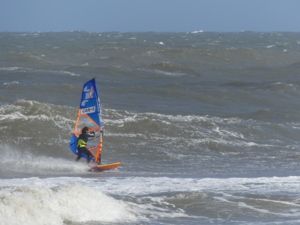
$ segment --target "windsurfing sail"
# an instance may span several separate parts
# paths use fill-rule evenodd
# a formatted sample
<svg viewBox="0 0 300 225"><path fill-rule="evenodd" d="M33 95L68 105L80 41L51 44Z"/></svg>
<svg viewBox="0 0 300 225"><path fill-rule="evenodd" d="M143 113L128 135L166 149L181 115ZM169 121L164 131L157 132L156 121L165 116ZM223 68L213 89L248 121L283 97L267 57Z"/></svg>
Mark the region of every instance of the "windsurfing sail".
<svg viewBox="0 0 300 225"><path fill-rule="evenodd" d="M100 96L96 84L95 79L90 79L92 80L87 81L83 86L81 97L80 105L78 110L75 124L70 141L70 149L76 156L78 152L77 147L77 141L78 137L81 133L82 127L88 127L90 132L95 132L95 137L88 141L87 147L93 157L91 159L97 163L101 163L101 158L103 142L103 133L104 123L102 119L101 112L101 107ZM82 157L86 158L90 156L85 154L82 154Z"/></svg>

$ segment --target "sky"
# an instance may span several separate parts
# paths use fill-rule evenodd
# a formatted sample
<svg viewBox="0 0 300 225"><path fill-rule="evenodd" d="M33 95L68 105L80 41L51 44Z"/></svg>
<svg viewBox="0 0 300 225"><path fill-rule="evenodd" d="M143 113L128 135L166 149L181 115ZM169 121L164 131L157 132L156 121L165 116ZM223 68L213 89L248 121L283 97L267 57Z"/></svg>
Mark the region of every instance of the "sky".
<svg viewBox="0 0 300 225"><path fill-rule="evenodd" d="M206 31L228 32L251 31L267 32L278 31L283 31L300 32L300 0L0 0L0 32L27 32L70 31L107 32L113 31L122 32L145 32L149 31L160 32L188 32L201 30Z"/></svg>

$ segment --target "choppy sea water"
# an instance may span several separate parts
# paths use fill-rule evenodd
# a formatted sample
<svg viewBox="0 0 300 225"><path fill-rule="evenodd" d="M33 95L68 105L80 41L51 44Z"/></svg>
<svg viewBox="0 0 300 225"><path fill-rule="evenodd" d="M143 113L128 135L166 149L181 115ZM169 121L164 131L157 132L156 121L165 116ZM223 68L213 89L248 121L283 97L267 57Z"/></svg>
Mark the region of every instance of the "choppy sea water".
<svg viewBox="0 0 300 225"><path fill-rule="evenodd" d="M0 33L0 224L90 225L109 224L263 224L300 224L300 155L299 151L300 137L300 33L290 33L103 33L70 32L66 33ZM72 130L83 83L94 76L100 89L105 127L103 162L123 161L122 167L117 170L100 173L89 172L85 161L75 162L75 156L68 150L68 141Z"/></svg>

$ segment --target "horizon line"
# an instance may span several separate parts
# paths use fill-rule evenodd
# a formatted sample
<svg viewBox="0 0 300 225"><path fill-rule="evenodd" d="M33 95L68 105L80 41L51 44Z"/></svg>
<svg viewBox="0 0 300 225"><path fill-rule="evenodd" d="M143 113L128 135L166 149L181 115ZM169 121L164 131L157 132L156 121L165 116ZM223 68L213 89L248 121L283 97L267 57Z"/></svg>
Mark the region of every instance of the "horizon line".
<svg viewBox="0 0 300 225"><path fill-rule="evenodd" d="M7 31L3 30L2 32L0 29L0 33L77 33L75 32L82 33L189 33L193 34L210 33L300 33L300 31L286 31L282 30L266 31L244 30L236 31L222 31L206 30L208 31L203 30L183 31L150 31L152 30L146 31L113 31L115 30L109 31L97 31L77 30L72 30L52 31Z"/></svg>

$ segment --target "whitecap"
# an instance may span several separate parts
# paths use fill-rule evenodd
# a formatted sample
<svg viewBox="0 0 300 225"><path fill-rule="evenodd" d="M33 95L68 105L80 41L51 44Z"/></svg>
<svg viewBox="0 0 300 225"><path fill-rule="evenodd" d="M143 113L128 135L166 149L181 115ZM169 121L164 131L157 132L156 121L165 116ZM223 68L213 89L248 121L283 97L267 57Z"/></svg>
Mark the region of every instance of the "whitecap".
<svg viewBox="0 0 300 225"><path fill-rule="evenodd" d="M203 30L194 30L196 31L192 31L191 34L195 34L202 33L205 31Z"/></svg>
<svg viewBox="0 0 300 225"><path fill-rule="evenodd" d="M162 45L165 45L164 42L160 41L161 42L156 42L156 44L164 46Z"/></svg>
<svg viewBox="0 0 300 225"><path fill-rule="evenodd" d="M20 67L0 67L0 71L17 71L21 69Z"/></svg>
<svg viewBox="0 0 300 225"><path fill-rule="evenodd" d="M275 47L275 45L269 45L265 47L269 49Z"/></svg>
<svg viewBox="0 0 300 225"><path fill-rule="evenodd" d="M13 81L9 82L5 82L4 81L3 86L16 86L20 84L20 82L18 81Z"/></svg>
<svg viewBox="0 0 300 225"><path fill-rule="evenodd" d="M58 185L50 180L35 179L23 180L23 184L17 187L13 186L5 186L0 189L0 211L1 225L7 224L14 225L20 224L35 225L61 225L66 224L66 221L73 223L84 223L88 222L113 223L119 222L124 223L134 222L137 218L131 210L129 205L122 201L113 198L96 189L83 184L64 182L67 184Z"/></svg>

